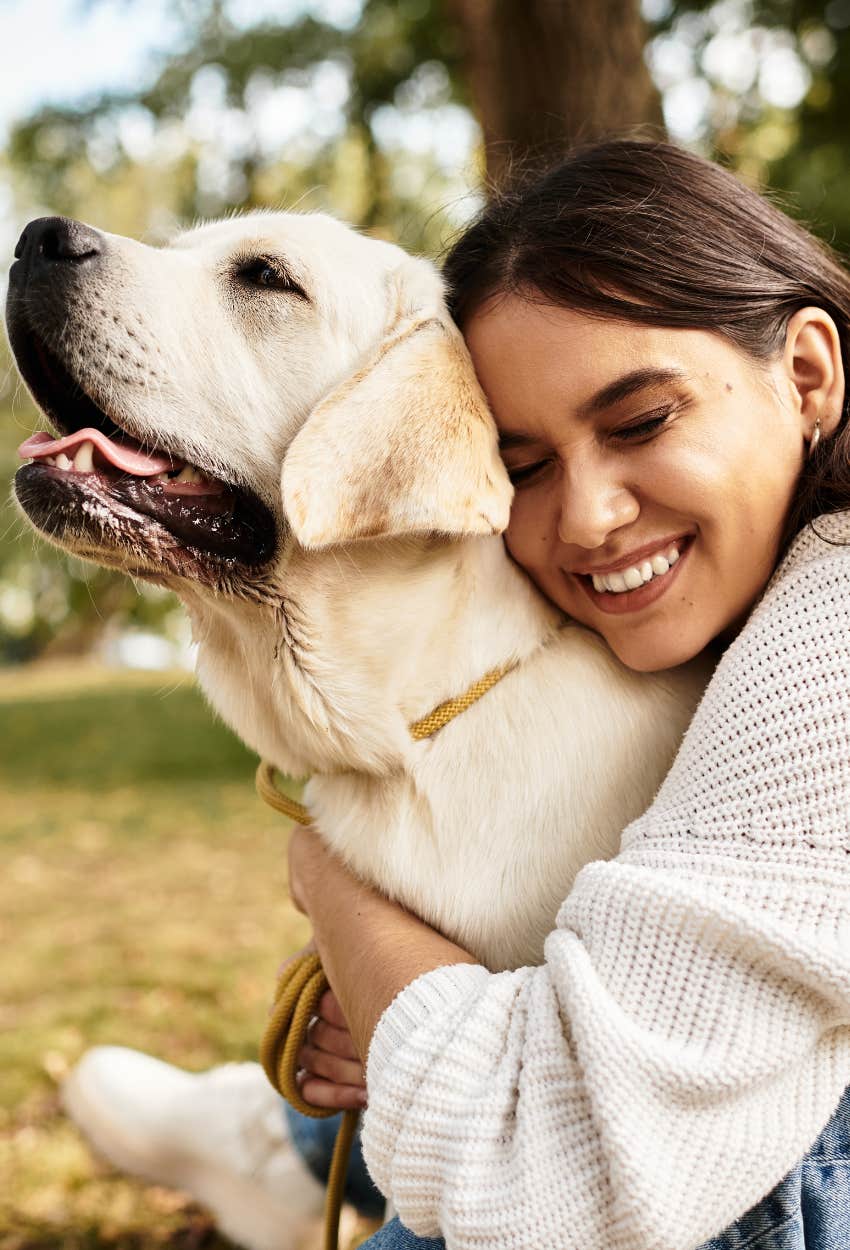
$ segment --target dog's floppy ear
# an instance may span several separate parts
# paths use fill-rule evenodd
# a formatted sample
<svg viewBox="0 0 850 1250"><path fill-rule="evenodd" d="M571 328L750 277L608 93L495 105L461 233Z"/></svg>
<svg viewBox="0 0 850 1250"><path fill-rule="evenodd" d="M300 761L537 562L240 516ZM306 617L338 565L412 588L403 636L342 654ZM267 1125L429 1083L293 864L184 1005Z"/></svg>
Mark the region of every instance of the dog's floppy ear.
<svg viewBox="0 0 850 1250"><path fill-rule="evenodd" d="M420 261L409 261L391 276L396 313L385 339L373 359L320 402L290 445L281 471L284 508L297 540L311 549L363 538L435 531L450 535L498 533L507 526L512 489L498 453L496 429L461 336L447 315L437 275Z"/></svg>

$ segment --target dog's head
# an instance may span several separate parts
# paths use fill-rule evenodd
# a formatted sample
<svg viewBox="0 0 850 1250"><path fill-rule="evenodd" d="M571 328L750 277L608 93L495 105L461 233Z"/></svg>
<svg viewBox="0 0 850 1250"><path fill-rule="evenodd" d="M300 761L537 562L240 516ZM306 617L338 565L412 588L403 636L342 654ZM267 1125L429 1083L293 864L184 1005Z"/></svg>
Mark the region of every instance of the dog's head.
<svg viewBox="0 0 850 1250"><path fill-rule="evenodd" d="M55 542L82 556L176 587L185 579L244 594L273 567L288 531L305 546L324 546L370 537L430 532L454 535L499 532L506 523L511 490L498 456L495 429L463 345L445 310L440 280L433 267L322 215L258 214L192 229L164 248L154 248L61 218L40 219L24 230L10 276L7 310L8 333L20 372L58 435L38 434L21 446L30 461L16 475L16 495L33 524Z"/></svg>

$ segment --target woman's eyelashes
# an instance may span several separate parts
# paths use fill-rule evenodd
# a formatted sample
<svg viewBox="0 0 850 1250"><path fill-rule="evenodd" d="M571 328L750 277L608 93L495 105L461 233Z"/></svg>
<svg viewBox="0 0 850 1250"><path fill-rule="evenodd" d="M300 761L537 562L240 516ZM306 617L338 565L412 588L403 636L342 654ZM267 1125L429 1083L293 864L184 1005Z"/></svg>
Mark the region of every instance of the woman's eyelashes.
<svg viewBox="0 0 850 1250"><path fill-rule="evenodd" d="M671 404L654 410L650 413L644 414L637 422L618 427L611 431L611 435L615 438L622 441L646 441L667 425L670 419L682 406Z"/></svg>
<svg viewBox="0 0 850 1250"><path fill-rule="evenodd" d="M604 436L619 442L640 444L648 442L665 428L672 417L683 405L672 404L643 415L638 421L609 430ZM554 461L555 456L545 456L523 465L507 465L508 475L513 485L518 489L536 482Z"/></svg>
<svg viewBox="0 0 850 1250"><path fill-rule="evenodd" d="M547 465L551 463L551 459L542 459L525 465L515 466L506 466L509 479L516 488L529 484L542 474Z"/></svg>

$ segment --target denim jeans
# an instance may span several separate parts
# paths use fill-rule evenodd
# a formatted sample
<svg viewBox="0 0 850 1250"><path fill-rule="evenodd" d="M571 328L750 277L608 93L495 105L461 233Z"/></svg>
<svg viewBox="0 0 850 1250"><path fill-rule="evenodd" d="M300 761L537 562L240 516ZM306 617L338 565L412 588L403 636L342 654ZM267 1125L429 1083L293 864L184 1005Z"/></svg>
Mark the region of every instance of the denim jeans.
<svg viewBox="0 0 850 1250"><path fill-rule="evenodd" d="M338 1115L324 1119L315 1119L302 1115L284 1102L283 1107L291 1139L303 1161L314 1176L323 1184L327 1185L337 1131L342 1117ZM346 1177L345 1198L365 1217L378 1219L384 1214L385 1199L371 1181L364 1162L358 1133L353 1143Z"/></svg>
<svg viewBox="0 0 850 1250"><path fill-rule="evenodd" d="M706 1242L698 1250L850 1250L850 1090L848 1086L836 1112L804 1159L762 1200L720 1234ZM308 1167L321 1181L326 1181L339 1117L320 1121L306 1119L286 1107L291 1136ZM346 1184L346 1196L365 1216L381 1215L383 1200L366 1173L358 1139L355 1144ZM441 1238L421 1238L410 1232L396 1217L360 1246L362 1250L446 1250Z"/></svg>
<svg viewBox="0 0 850 1250"><path fill-rule="evenodd" d="M848 1250L850 1246L850 1087L847 1088L834 1115L804 1158L770 1194L718 1236L706 1242L699 1250Z"/></svg>

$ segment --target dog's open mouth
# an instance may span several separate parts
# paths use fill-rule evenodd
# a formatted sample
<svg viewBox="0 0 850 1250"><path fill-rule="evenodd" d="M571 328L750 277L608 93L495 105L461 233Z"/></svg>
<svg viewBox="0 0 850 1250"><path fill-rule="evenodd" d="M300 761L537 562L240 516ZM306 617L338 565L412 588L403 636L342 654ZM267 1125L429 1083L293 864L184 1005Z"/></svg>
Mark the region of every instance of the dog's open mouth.
<svg viewBox="0 0 850 1250"><path fill-rule="evenodd" d="M69 546L141 547L175 572L197 575L212 563L228 562L255 568L270 561L275 547L275 523L269 510L252 492L214 477L170 451L146 448L121 429L119 416L105 413L82 388L59 360L35 335L15 335L13 344L19 367L38 403L60 434L55 438L45 432L36 433L19 445L19 455L30 462L16 474L16 491L23 508L40 529Z"/></svg>

